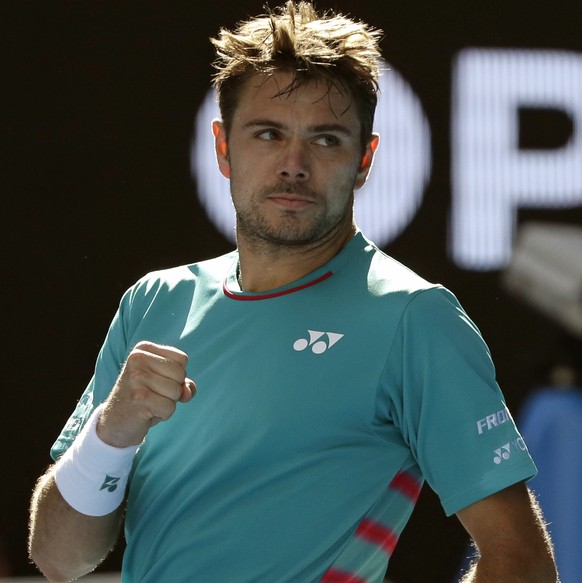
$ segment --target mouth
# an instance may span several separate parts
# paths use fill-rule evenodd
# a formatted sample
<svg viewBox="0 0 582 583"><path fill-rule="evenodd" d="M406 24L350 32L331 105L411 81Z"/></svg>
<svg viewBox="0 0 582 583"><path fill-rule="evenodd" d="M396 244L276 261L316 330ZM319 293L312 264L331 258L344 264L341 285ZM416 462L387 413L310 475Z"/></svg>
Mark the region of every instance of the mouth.
<svg viewBox="0 0 582 583"><path fill-rule="evenodd" d="M275 193L268 196L267 199L277 205L286 209L299 210L303 209L315 203L315 201L311 198L295 194Z"/></svg>

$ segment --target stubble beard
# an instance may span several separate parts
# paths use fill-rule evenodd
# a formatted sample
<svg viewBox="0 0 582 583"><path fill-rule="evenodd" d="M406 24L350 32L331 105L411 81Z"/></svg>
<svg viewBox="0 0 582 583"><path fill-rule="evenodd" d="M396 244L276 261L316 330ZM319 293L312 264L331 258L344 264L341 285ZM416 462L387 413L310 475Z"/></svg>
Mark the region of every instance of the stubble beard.
<svg viewBox="0 0 582 583"><path fill-rule="evenodd" d="M243 206L235 204L237 237L243 237L248 241L274 251L290 248L297 250L303 248L310 249L327 240L348 221L351 226L353 219L353 185L345 184L341 190L343 194L349 189L350 195L346 199L346 204L330 213L328 203L317 193L300 183L282 183L275 186L266 188L252 196L249 202ZM319 213L307 215L301 211L280 209L276 220L270 220L263 209L267 197L275 193L286 194L296 194L307 197L320 207ZM233 201L237 200L233 195Z"/></svg>

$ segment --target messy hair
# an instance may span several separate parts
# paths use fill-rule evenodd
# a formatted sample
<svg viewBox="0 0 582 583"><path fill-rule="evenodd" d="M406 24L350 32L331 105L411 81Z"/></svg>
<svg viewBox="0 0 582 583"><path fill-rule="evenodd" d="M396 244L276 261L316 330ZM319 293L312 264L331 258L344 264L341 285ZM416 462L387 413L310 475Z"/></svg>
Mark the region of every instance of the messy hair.
<svg viewBox="0 0 582 583"><path fill-rule="evenodd" d="M350 96L357 107L362 129L362 142L365 146L371 135L377 99L380 57L379 42L382 32L340 14L326 13L319 14L310 2L301 1L297 4L290 0L286 4L267 14L239 23L234 31L221 29L217 38L211 39L216 51L214 83L217 94L220 111L227 135L231 127L241 88L245 81L255 75L271 75L279 71L291 71L292 81L278 92L277 96L289 94L299 87L312 81L325 81L329 90L333 88Z"/></svg>

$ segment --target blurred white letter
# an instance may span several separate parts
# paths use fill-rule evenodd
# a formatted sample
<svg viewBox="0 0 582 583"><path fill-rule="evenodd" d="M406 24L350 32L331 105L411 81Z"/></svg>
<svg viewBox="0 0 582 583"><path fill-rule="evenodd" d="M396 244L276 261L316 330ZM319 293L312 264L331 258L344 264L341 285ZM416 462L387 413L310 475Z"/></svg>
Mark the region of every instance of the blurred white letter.
<svg viewBox="0 0 582 583"><path fill-rule="evenodd" d="M476 270L500 269L507 264L511 256L512 243L518 208L569 207L582 205L582 67L582 55L563 51L467 49L460 53L454 65L453 78L452 137L452 257L460 267ZM543 150L519 150L519 111L520 107L555 109L564 112L572 119L574 131L570 140L563 148Z"/></svg>

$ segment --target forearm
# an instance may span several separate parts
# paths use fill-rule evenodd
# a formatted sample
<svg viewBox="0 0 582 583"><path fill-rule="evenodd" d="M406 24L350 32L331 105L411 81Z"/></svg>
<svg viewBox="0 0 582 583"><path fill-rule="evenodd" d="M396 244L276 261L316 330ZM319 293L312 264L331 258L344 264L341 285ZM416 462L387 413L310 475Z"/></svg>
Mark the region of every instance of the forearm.
<svg viewBox="0 0 582 583"><path fill-rule="evenodd" d="M38 481L31 503L29 549L30 557L47 578L54 583L70 581L90 572L106 557L118 538L122 513L120 509L107 515L95 517L82 514L72 508L62 497L58 489L51 470Z"/></svg>
<svg viewBox="0 0 582 583"><path fill-rule="evenodd" d="M545 525L542 512L533 494L524 484L520 482L479 501L459 511L457 515L474 541L479 556L469 573L464 576L460 583L559 583L559 578L557 574L552 543Z"/></svg>
<svg viewBox="0 0 582 583"><path fill-rule="evenodd" d="M513 557L509 558L500 554L489 559L482 557L477 561L459 583L560 583L551 557L535 557L525 558Z"/></svg>

